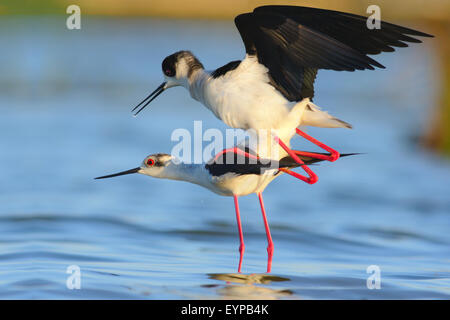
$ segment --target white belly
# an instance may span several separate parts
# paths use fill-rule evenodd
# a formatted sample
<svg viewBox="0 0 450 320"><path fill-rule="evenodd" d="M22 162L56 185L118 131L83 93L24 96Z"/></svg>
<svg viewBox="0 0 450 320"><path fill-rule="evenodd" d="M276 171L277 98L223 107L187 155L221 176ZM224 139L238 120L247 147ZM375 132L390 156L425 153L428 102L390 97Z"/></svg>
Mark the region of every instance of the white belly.
<svg viewBox="0 0 450 320"><path fill-rule="evenodd" d="M218 178L213 181L215 188L214 192L226 196L231 196L235 195L242 196L254 193L262 192L267 186L277 175L272 174L278 170L271 170L262 175L256 175L254 174L237 176L233 174L229 174L222 176Z"/></svg>

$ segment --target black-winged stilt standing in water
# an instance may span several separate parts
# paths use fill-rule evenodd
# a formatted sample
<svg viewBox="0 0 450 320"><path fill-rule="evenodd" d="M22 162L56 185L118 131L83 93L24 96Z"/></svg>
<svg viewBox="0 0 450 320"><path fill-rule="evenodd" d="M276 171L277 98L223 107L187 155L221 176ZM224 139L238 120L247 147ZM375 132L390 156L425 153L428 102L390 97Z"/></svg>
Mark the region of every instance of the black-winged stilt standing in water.
<svg viewBox="0 0 450 320"><path fill-rule="evenodd" d="M168 154L153 154L146 157L140 166L126 171L95 178L100 179L108 178L135 173L138 173L158 178L186 181L199 185L223 196L233 196L240 242L239 250L240 254L238 272L241 272L242 260L245 249L238 202L238 197L254 193L258 195L267 237L268 245L267 249L268 253L267 272L270 272L274 247L263 201L262 193L269 183L284 172L289 174L296 175L291 169L300 166L297 161L288 156L283 158L278 161L260 158L248 149L243 150L235 147L232 151L226 151L213 158L205 164L186 164ZM308 165L323 160L299 154L301 161ZM353 155L351 154L344 154L340 156Z"/></svg>
<svg viewBox="0 0 450 320"><path fill-rule="evenodd" d="M407 42L420 43L414 36L432 37L428 34L382 21L379 29L368 29L367 24L367 17L342 12L298 6L262 6L249 13L240 14L235 19L235 23L244 43L246 54L242 61L233 61L211 72L205 71L201 62L189 51L179 51L165 58L161 64L165 80L160 86L133 109L136 115L166 89L177 86L184 86L190 93L191 97L203 104L230 127L245 129L260 129L280 131L293 106L299 102L306 102L304 111L301 116L300 125L333 128L352 128L349 124L330 115L311 102L314 95L314 82L319 69L342 71L364 70L385 67L367 55L394 51L394 47L407 47ZM273 138L284 151L301 164L301 159L295 157L295 150L291 150L286 143L296 133L329 152L329 155L318 155L323 160L334 161L339 158L339 153L297 128L293 132L286 130ZM303 163L302 168L308 173L308 177L302 175L300 179L313 184L318 179Z"/></svg>

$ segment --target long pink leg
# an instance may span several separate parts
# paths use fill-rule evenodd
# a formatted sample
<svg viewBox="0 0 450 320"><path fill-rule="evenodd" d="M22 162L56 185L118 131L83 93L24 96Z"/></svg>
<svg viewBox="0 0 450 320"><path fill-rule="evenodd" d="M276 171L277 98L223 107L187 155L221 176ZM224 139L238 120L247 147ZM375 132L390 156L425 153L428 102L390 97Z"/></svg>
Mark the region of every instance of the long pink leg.
<svg viewBox="0 0 450 320"><path fill-rule="evenodd" d="M301 155L307 156L332 162L336 161L340 157L340 153L337 151L326 145L297 128L296 129L296 133L308 140L314 144L327 151L331 154L329 155L323 155L315 153L300 151L294 151L296 154Z"/></svg>
<svg viewBox="0 0 450 320"><path fill-rule="evenodd" d="M264 222L267 237L268 245L267 250L268 254L267 269L267 273L270 273L271 271L272 259L273 255L274 247L267 218L263 200L262 193L258 193L258 196L260 204Z"/></svg>
<svg viewBox="0 0 450 320"><path fill-rule="evenodd" d="M237 222L239 234L240 244L239 248L240 256L238 269L238 273L241 273L241 269L244 251L245 251L245 246L244 242L242 229L240 215L238 200L238 196L234 195L234 200L236 215Z"/></svg>
<svg viewBox="0 0 450 320"><path fill-rule="evenodd" d="M308 175L309 177L304 176L292 171L288 170L281 170L309 184L313 184L317 182L318 181L318 177L317 176L291 149L287 147L287 145L276 136L275 137L275 141L293 158Z"/></svg>

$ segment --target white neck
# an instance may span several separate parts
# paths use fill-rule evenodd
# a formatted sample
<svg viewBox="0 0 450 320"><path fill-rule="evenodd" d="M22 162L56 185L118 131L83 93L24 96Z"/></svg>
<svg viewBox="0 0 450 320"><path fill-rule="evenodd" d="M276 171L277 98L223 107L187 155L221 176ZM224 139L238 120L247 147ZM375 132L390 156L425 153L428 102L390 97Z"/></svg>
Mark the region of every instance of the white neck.
<svg viewBox="0 0 450 320"><path fill-rule="evenodd" d="M210 74L203 69L198 69L190 76L184 87L189 91L192 98L203 103L205 102L205 96L204 98L205 90L205 86L208 81L211 77Z"/></svg>
<svg viewBox="0 0 450 320"><path fill-rule="evenodd" d="M211 176L205 168L203 164L186 164L181 162L177 164L170 162L164 169L158 177L167 179L184 181L200 185L209 189L211 188L212 184Z"/></svg>

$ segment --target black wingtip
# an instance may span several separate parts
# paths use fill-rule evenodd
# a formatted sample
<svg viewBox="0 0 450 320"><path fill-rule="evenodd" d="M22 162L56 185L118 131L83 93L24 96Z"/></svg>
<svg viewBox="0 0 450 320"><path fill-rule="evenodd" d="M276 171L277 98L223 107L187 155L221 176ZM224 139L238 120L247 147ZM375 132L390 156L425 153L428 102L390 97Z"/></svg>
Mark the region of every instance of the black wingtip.
<svg viewBox="0 0 450 320"><path fill-rule="evenodd" d="M375 67L379 67L377 68L385 69L386 67L377 61L367 56L366 56L369 62L369 64L370 68L368 69L375 70L374 66Z"/></svg>
<svg viewBox="0 0 450 320"><path fill-rule="evenodd" d="M419 31L404 27L401 27L406 30L402 33L415 36L425 37L434 38L434 35L433 35Z"/></svg>

